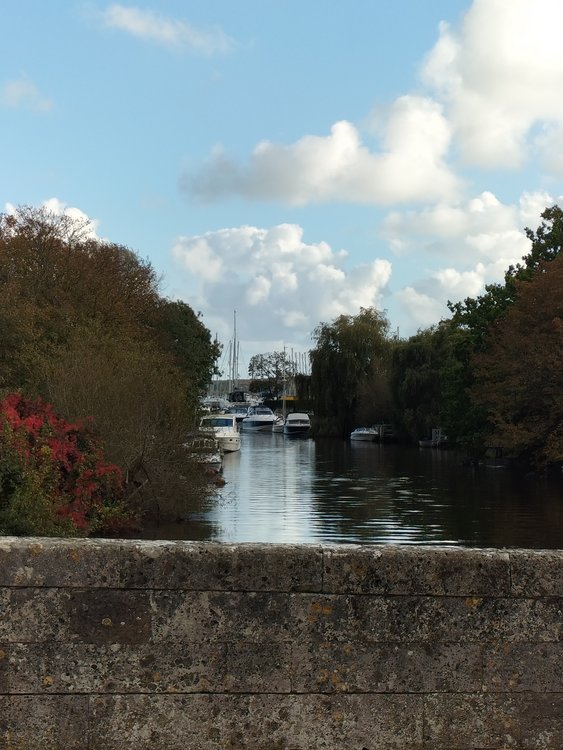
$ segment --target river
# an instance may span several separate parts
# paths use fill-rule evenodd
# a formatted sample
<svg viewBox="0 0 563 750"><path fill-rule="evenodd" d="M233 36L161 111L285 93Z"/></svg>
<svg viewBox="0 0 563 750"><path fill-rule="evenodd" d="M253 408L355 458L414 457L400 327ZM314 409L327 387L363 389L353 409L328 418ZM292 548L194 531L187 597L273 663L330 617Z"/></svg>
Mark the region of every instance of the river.
<svg viewBox="0 0 563 750"><path fill-rule="evenodd" d="M391 444L364 443L330 439L290 439L279 433L243 433L241 451L224 456L223 475L226 484L201 506L192 510L185 522L163 525L146 533L151 538L238 542L291 543L352 543L454 545L484 547L563 548L563 475L550 479L526 476L501 467L465 467L457 452Z"/></svg>

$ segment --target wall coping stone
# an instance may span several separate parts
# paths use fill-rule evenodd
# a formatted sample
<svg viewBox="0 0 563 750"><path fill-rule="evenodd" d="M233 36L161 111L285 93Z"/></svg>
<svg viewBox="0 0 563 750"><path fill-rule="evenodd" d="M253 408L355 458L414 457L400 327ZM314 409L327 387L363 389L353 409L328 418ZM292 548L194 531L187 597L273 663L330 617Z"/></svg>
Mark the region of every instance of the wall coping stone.
<svg viewBox="0 0 563 750"><path fill-rule="evenodd" d="M160 589L204 591L307 592L312 593L398 596L419 595L436 596L555 597L563 594L563 550L500 549L403 545L267 544L245 543L236 544L181 541L0 537L0 587L133 589L150 590Z"/></svg>

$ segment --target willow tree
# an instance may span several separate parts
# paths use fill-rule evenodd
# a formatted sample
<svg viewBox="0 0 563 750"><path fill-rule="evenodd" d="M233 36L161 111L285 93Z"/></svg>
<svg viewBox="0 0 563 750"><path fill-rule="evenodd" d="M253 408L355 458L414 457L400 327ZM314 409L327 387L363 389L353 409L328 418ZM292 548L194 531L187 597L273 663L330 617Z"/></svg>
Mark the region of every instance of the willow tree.
<svg viewBox="0 0 563 750"><path fill-rule="evenodd" d="M322 323L313 331L314 349L310 352L311 366L311 392L316 419L316 430L318 434L347 436L354 424L361 391L367 383L384 379L386 375L389 344L387 336L389 325L386 316L374 308L361 308L357 315L341 315L331 323Z"/></svg>

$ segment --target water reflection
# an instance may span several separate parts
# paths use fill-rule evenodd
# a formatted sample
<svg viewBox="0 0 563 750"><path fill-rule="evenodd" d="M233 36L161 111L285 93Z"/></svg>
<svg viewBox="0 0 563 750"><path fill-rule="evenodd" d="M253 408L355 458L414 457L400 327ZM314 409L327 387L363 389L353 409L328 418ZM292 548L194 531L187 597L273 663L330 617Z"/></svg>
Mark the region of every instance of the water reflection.
<svg viewBox="0 0 563 750"><path fill-rule="evenodd" d="M186 524L157 531L161 538L205 539L234 542L348 542L457 545L502 547L563 548L563 505L560 480L525 479L506 470L491 468L470 469L461 466L459 458L454 452L411 447L330 440L290 439L278 433L269 434L243 433L241 451L225 456L223 472L226 484L206 506Z"/></svg>

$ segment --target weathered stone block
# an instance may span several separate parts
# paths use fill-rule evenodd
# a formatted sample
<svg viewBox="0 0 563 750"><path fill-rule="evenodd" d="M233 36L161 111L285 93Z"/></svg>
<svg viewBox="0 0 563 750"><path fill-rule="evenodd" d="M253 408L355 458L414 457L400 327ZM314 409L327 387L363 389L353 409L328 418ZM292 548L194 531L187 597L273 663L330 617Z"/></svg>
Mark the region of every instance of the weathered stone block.
<svg viewBox="0 0 563 750"><path fill-rule="evenodd" d="M9 694L9 682L8 678L9 672L9 653L10 645L0 642L0 694Z"/></svg>
<svg viewBox="0 0 563 750"><path fill-rule="evenodd" d="M88 696L0 696L0 750L55 750L85 750L88 733Z"/></svg>
<svg viewBox="0 0 563 750"><path fill-rule="evenodd" d="M156 588L210 591L248 591L265 592L320 591L322 584L322 551L320 547L301 545L266 545L248 544L232 545L205 543L177 542L173 545L163 549L154 566L154 576L160 583Z"/></svg>
<svg viewBox="0 0 563 750"><path fill-rule="evenodd" d="M162 641L193 640L202 641L208 639L225 640L227 639L270 642L291 639L288 609L289 595L280 593L204 592L155 591L152 597L153 639Z"/></svg>
<svg viewBox="0 0 563 750"><path fill-rule="evenodd" d="M426 644L415 643L409 644L383 643L366 644L354 640L346 643L324 642L295 645L292 666L294 691L304 693L331 693L335 692L354 693L421 693L444 692L480 692L482 680L482 655L480 646L472 644L462 645L454 643Z"/></svg>
<svg viewBox="0 0 563 750"><path fill-rule="evenodd" d="M10 589L4 588L0 590L0 641L11 642L28 642L61 641L67 640L70 636L68 605L70 596L68 591L61 589L21 588Z"/></svg>
<svg viewBox="0 0 563 750"><path fill-rule="evenodd" d="M225 692L240 693L290 693L292 688L291 673L291 644L282 642L262 643L253 643L234 641L227 645L226 653L225 674L223 688Z"/></svg>
<svg viewBox="0 0 563 750"><path fill-rule="evenodd" d="M321 546L303 545L264 545L242 544L237 546L236 561L236 574L239 588L244 591L301 592L318 592L322 591L323 573L323 554Z"/></svg>
<svg viewBox="0 0 563 750"><path fill-rule="evenodd" d="M131 696L127 699L102 697L92 699L91 716L91 747L108 750L153 750L160 747L169 750L331 750L422 750L422 699L415 696L299 696L270 695L252 696L224 696Z"/></svg>
<svg viewBox="0 0 563 750"><path fill-rule="evenodd" d="M423 640L468 642L517 641L554 641L559 639L561 626L560 609L554 601L543 601L522 599L469 597L424 597L419 600L417 607L418 633Z"/></svg>
<svg viewBox="0 0 563 750"><path fill-rule="evenodd" d="M542 695L526 693L515 695L436 695L425 697L425 714L424 747L433 750L478 750L492 748L500 750L514 748L518 750L560 750L563 746L563 694Z"/></svg>
<svg viewBox="0 0 563 750"><path fill-rule="evenodd" d="M324 576L323 591L327 593L352 593L398 595L414 595L499 596L508 595L510 591L510 570L508 553L490 550L474 550L462 548L435 548L376 546L363 545L331 547L324 548Z"/></svg>
<svg viewBox="0 0 563 750"><path fill-rule="evenodd" d="M154 556L159 554L162 549L170 547L174 543L141 543L129 540L75 539L57 539L45 538L25 539L5 538L0 540L0 586L15 586L85 588L89 587L110 588L129 586L137 588L154 585L154 579L150 573Z"/></svg>
<svg viewBox="0 0 563 750"><path fill-rule="evenodd" d="M529 693L516 696L514 699L521 727L521 738L520 743L523 750L561 750L563 746L563 694L535 694Z"/></svg>
<svg viewBox="0 0 563 750"><path fill-rule="evenodd" d="M513 596L536 597L563 597L563 552L559 550L511 550L509 554L511 571L511 592Z"/></svg>
<svg viewBox="0 0 563 750"><path fill-rule="evenodd" d="M71 591L68 603L71 635L87 643L145 643L151 635L151 613L148 593L139 591L125 591L105 589L97 590L93 589L83 591L75 590Z"/></svg>
<svg viewBox="0 0 563 750"><path fill-rule="evenodd" d="M459 750L498 749L520 748L522 718L519 714L518 707L511 696L501 695L466 694L433 694L424 697L424 746L436 750L450 750L455 747Z"/></svg>
<svg viewBox="0 0 563 750"><path fill-rule="evenodd" d="M290 621L300 641L307 642L312 639L338 641L348 641L352 632L357 641L379 642L400 641L410 642L418 639L418 630L417 615L418 599L413 597L384 597L328 595L292 595L290 599Z"/></svg>
<svg viewBox="0 0 563 750"><path fill-rule="evenodd" d="M528 691L536 693L563 693L563 643L504 643L485 650L484 661L483 688L492 692L515 692Z"/></svg>
<svg viewBox="0 0 563 750"><path fill-rule="evenodd" d="M228 681L227 644L215 643L178 643L172 651L169 646L146 644L140 647L118 645L104 646L80 643L58 644L10 644L5 647L5 658L0 663L0 680L4 678L8 693L12 694L87 693L162 693L223 692Z"/></svg>

